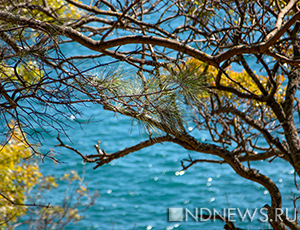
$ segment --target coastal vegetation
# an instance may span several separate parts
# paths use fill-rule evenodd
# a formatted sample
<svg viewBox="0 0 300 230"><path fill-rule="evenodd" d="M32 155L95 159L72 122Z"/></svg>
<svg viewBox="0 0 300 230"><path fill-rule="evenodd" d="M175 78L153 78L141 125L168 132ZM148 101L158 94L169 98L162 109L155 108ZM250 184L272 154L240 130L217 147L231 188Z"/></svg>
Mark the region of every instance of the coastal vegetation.
<svg viewBox="0 0 300 230"><path fill-rule="evenodd" d="M170 142L192 152L198 153L197 157L182 156L182 172L201 162L214 163L216 172L220 164L228 164L238 176L264 186L270 195L270 204L260 204L267 210L268 220L273 229L300 229L297 220L293 220L283 213L277 218L278 210L283 210L282 197L278 184L254 165L257 160L271 165L278 160L283 161L295 170L295 186L297 190L300 171L299 106L300 60L300 15L299 2L295 0L254 1L240 0L219 1L213 0L138 0L114 1L40 0L18 1L0 0L0 60L0 111L1 129L4 134L2 152L10 145L11 135L17 132L20 140L35 156L56 158L41 152L26 140L25 136L37 142L43 142L43 135L55 132L58 140L53 146L66 148L76 153L83 161L94 165L96 169L117 159L132 153L159 143ZM86 109L89 104L96 104L113 113L128 116L137 121L148 135L148 139L110 154L100 147L101 142L93 143L96 152L82 153L61 138L66 135L63 118L80 114L80 108ZM193 134L194 130L210 132L210 139L204 142ZM235 225L225 217L226 228L234 229ZM297 209L299 200L296 196L290 205ZM78 54L74 55L61 51L79 49ZM21 193L17 201L9 200L18 203L23 201ZM2 190L3 198L8 196Z"/></svg>

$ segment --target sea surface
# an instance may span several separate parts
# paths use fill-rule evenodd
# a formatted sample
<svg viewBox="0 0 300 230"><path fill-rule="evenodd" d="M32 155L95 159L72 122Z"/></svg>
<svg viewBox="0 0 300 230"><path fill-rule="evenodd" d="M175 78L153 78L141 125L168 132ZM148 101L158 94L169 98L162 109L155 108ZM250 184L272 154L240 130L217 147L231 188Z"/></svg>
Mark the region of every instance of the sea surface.
<svg viewBox="0 0 300 230"><path fill-rule="evenodd" d="M59 148L53 148L61 153L55 155L61 163L56 165L49 159L40 164L41 169L44 174L52 175L58 178L71 170L77 170L80 175L84 175L84 181L92 194L96 189L101 196L97 199L96 204L84 212L85 218L75 225L71 224L65 229L169 229L222 229L224 223L219 220L199 221L189 215L187 220L172 222L168 221L168 208L183 208L184 211L189 210L193 215L197 211L209 214L209 211L227 212L229 207L240 228L248 229L268 229L268 224L264 223L265 217L260 209L266 204L270 204L270 196L266 189L258 184L246 180L236 175L232 169L226 164L221 165L217 164L199 163L189 169L183 174L179 173L181 169L181 160L187 158L190 153L192 157L212 159L209 155L190 152L172 143L155 145L131 154L119 159L97 169L93 170L94 165L83 162L79 156L71 151ZM142 128L134 121L124 116L115 116L112 112L104 111L100 106L94 105L89 108L83 108L84 113L78 118L71 116L65 121L73 126L73 129L69 129L69 135L75 147L84 154L95 154L94 144L101 140L100 146L109 154L147 139ZM255 166L275 181L282 193L284 208L292 209L292 192L296 192L294 187L294 171L286 162L276 158L271 164L267 162L256 162ZM48 200L53 203L61 202L68 184L63 184L49 195ZM55 136L48 136L41 150L47 151L58 143ZM209 136L205 133L197 132L193 134L201 141L210 143ZM253 221L247 218L240 220L247 208L253 217ZM91 120L88 124L79 126L75 119L82 121Z"/></svg>

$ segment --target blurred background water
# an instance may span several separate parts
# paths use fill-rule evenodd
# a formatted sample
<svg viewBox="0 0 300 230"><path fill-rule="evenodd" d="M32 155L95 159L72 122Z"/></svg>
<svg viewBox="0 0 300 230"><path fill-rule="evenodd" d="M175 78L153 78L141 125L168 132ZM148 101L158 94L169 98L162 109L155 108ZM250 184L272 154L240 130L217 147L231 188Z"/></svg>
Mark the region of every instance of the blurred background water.
<svg viewBox="0 0 300 230"><path fill-rule="evenodd" d="M191 217L188 222L168 222L167 210L171 207L178 207L187 208L192 211L196 208L204 208L215 209L221 212L223 208L237 208L254 210L256 208L262 208L266 203L270 204L270 197L267 191L262 186L248 181L236 175L232 169L227 165L200 163L192 167L183 175L177 174L181 169L180 161L190 154L192 157L209 158L203 154L190 152L173 144L157 144L114 161L93 171L94 165L84 164L80 157L74 153L63 149L55 149L63 154L55 156L63 163L55 164L51 161L46 159L40 166L43 172L58 177L71 170L75 170L84 175L87 186L91 192L98 190L101 196L97 200L96 205L88 209L84 214L85 218L76 225L69 225L66 229L221 229L224 225L222 221L209 221L201 222L193 221ZM74 146L85 154L94 154L95 150L93 146L98 141L102 141L100 146L110 153L138 143L146 138L143 131L135 121L123 116L115 116L112 112L104 111L100 106L95 105L91 107L82 109L83 113L81 117L70 116L65 122L70 123L74 128L69 130L69 134ZM284 207L292 209L291 195L294 190L294 170L280 159L276 159L270 164L266 162L256 162L255 166L261 171L273 179L281 189ZM242 223L238 223L238 227L255 229L269 227L257 220L263 216L255 215L256 220L250 223L247 219ZM50 201L57 202L62 199L67 185L62 185L49 196ZM42 151L47 151L57 143L56 137L49 136L42 147ZM199 140L209 142L209 138L206 133L196 132L194 134ZM76 123L76 119L83 121L90 120L90 123L80 126Z"/></svg>

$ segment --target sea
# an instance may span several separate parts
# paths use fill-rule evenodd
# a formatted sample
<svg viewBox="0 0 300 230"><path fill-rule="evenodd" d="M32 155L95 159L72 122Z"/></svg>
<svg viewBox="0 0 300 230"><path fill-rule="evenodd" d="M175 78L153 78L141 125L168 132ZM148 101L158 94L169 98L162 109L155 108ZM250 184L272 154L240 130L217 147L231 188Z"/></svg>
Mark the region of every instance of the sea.
<svg viewBox="0 0 300 230"><path fill-rule="evenodd" d="M94 170L95 164L84 163L80 156L70 150L52 147L58 143L55 135L47 137L41 147L41 151L53 150L59 163L55 163L51 160L46 158L40 164L41 171L46 175L51 175L58 178L75 169L84 179L84 184L91 194L96 191L101 195L96 200L94 205L88 208L83 214L83 218L79 223L67 225L65 229L110 229L114 230L123 229L164 229L168 230L175 229L189 230L194 229L222 229L224 225L223 221L216 219L197 219L197 214L204 214L208 215L219 214L231 215L232 219L236 221L237 226L243 229L270 229L266 219L266 212L262 209L265 204L270 204L270 196L268 192L263 186L240 177L227 164L198 163L182 173L181 161L190 157L202 159L216 159L208 155L188 151L174 144L169 143L157 144L133 153ZM108 111L103 110L98 104L82 108L83 114L79 117L71 116L64 121L70 126L68 133L72 146L86 155L96 153L94 146L100 140L100 146L108 153L112 153L138 143L148 138L145 132L136 121L124 116L120 116ZM289 216L293 219L293 195L298 194L294 184L294 169L284 161L276 158L272 163L265 161L256 162L251 165L274 180L282 193L283 205ZM45 200L53 204L61 204L68 188L68 183L61 181L59 187L51 192ZM198 131L193 134L200 141L212 143L207 133ZM78 125L78 121L85 124Z"/></svg>

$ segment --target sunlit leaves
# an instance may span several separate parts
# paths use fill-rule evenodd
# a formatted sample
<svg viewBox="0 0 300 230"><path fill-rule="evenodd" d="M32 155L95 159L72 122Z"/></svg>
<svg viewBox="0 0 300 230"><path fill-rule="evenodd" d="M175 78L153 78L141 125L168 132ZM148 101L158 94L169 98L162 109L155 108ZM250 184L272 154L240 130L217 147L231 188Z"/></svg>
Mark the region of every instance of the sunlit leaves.
<svg viewBox="0 0 300 230"><path fill-rule="evenodd" d="M201 76L202 81L205 81L205 86L213 90L218 90L218 97L219 96L222 100L234 99L237 104L244 100L229 90L231 88L236 90L239 92L251 95L261 96L262 92L256 83L244 69L240 72L235 71L229 66L223 74L222 72L218 85L228 87L228 90L220 90L219 91L216 86L217 82L217 78L218 72L216 68L208 65L198 60L194 59L189 59L186 63L187 68L196 75ZM285 87L284 85L285 77L282 75L277 75L274 80L276 83L277 90L275 96L278 102L282 102L284 97L284 91ZM270 80L268 76L260 75L256 75L260 83L265 89L269 93L271 93L271 86ZM199 97L204 98L209 97L209 94L199 94Z"/></svg>
<svg viewBox="0 0 300 230"><path fill-rule="evenodd" d="M54 10L58 16L63 17L65 17L71 19L77 19L81 17L81 13L83 13L76 7L67 3L63 0L43 0L48 2L48 6L50 9L54 9ZM79 2L81 1L75 0L75 2ZM37 4L40 4L40 2L37 2Z"/></svg>
<svg viewBox="0 0 300 230"><path fill-rule="evenodd" d="M49 225L54 228L57 226L59 230L61 225L64 225L70 222L75 222L81 219L80 211L76 206L88 206L94 204L94 199L98 196L96 192L92 198L88 190L85 186L81 177L74 171L67 173L62 177L58 179L51 176L44 176L41 172L36 158L34 158L33 153L31 149L24 138L23 134L16 128L14 128L7 142L0 146L0 209L0 219L1 229L13 229L13 224L19 222L20 218L25 216L30 219L26 223L34 229L45 229L45 223L50 220ZM69 188L74 187L76 191L70 191L76 202L72 205L72 198L67 196L71 195L66 193L65 201L62 200L62 204L56 204L52 205L48 202L44 200L42 194L52 190L58 187L58 182L69 183ZM80 200L91 200L85 204ZM43 206L35 208L34 204ZM40 202L46 202L46 204Z"/></svg>
<svg viewBox="0 0 300 230"><path fill-rule="evenodd" d="M12 5L11 1L5 1L6 4L0 6L0 9L6 7L11 7L9 9L20 14L37 19L42 21L46 21L60 24L67 20L71 20L80 19L82 11L74 6L69 4L62 0L32 0L26 1L23 0L16 2Z"/></svg>
<svg viewBox="0 0 300 230"><path fill-rule="evenodd" d="M197 17L199 21L203 25L204 25L208 22L210 18L214 16L215 12L213 11L219 9L220 4L219 3L215 1L199 0L186 0L183 2L183 6L187 13L194 17Z"/></svg>
<svg viewBox="0 0 300 230"><path fill-rule="evenodd" d="M0 64L0 80L4 82L14 82L23 85L23 86L35 84L39 82L43 76L44 73L42 69L39 67L37 62L30 60L25 63L20 63L19 65L15 66L9 66L4 63Z"/></svg>
<svg viewBox="0 0 300 230"><path fill-rule="evenodd" d="M38 165L30 158L32 154L28 145L25 144L24 139L20 133L15 129L11 135L7 145L1 147L0 154L0 178L1 182L0 187L0 192L10 200L16 204L24 204L26 200L26 194L30 192L35 185L42 179L42 175L39 171ZM0 196L0 210L1 222L9 219L14 220L18 217L24 215L26 212L27 207L25 206L14 205L6 199Z"/></svg>

